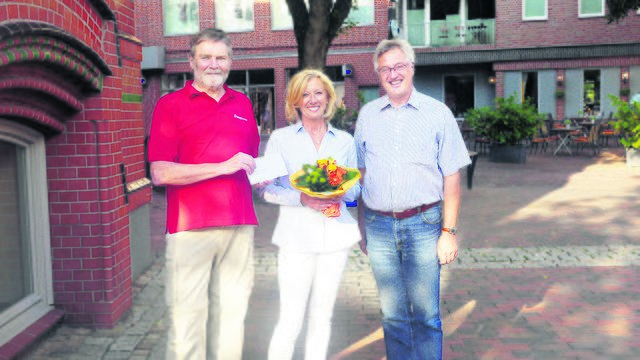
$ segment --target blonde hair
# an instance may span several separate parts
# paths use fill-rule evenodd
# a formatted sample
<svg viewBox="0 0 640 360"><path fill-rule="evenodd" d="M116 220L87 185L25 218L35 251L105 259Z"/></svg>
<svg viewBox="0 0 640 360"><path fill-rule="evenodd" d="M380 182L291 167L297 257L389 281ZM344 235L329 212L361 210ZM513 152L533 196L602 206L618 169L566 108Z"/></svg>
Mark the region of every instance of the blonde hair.
<svg viewBox="0 0 640 360"><path fill-rule="evenodd" d="M317 78L321 81L328 96L328 101L324 116L325 121L329 121L335 113L336 109L336 98L335 90L331 81L322 71L314 69L305 69L292 77L287 88L285 113L287 120L291 123L296 122L300 117L300 113L298 106L301 102L304 93L311 79Z"/></svg>

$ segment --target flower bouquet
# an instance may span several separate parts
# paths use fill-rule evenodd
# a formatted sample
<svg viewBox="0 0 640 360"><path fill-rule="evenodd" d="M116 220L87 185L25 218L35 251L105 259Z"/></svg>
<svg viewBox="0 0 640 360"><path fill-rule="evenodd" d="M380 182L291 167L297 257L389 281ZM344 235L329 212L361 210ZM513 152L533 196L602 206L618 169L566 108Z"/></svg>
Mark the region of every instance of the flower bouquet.
<svg viewBox="0 0 640 360"><path fill-rule="evenodd" d="M290 183L296 189L310 196L323 199L328 199L342 195L354 185L356 184L360 177L360 173L357 169L338 166L333 158L317 160L315 165L307 164L303 165L303 168L290 175ZM332 205L323 211L323 214L328 217L336 217L340 215L340 203Z"/></svg>

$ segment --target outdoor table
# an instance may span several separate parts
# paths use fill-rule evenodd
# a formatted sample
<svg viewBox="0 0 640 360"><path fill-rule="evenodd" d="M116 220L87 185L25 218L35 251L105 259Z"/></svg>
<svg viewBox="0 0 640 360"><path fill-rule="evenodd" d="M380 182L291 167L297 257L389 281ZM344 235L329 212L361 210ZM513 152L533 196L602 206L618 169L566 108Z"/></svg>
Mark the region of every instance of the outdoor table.
<svg viewBox="0 0 640 360"><path fill-rule="evenodd" d="M587 134L594 125L595 125L595 122L587 121L581 121L583 122L578 122L578 125L586 129Z"/></svg>
<svg viewBox="0 0 640 360"><path fill-rule="evenodd" d="M556 149L553 155L555 156L559 150L563 148L563 147L567 150L570 155L573 155L569 147L572 136L572 132L582 129L576 126L566 127L562 127L552 128L551 131L557 133L559 136L560 140Z"/></svg>

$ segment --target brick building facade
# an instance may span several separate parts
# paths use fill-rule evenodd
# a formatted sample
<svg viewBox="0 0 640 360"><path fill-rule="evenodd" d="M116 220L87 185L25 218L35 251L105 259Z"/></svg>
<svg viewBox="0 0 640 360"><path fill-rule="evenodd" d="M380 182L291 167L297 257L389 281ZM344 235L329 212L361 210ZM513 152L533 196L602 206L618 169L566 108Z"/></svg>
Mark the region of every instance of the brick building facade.
<svg viewBox="0 0 640 360"><path fill-rule="evenodd" d="M149 211L150 191L144 165L144 129L142 113L142 89L140 83L141 42L135 37L134 1L86 0L19 1L0 2L0 214L0 358L11 358L53 324L60 322L95 327L113 327L132 304L132 277L151 262L150 251L144 244L149 242Z"/></svg>
<svg viewBox="0 0 640 360"><path fill-rule="evenodd" d="M291 24L276 29L278 20L271 16L275 5L268 1L250 2L253 18L251 31L238 31L222 27L230 36L234 47L232 71L227 82L230 86L247 94L253 101L258 121L263 133L286 124L284 112L285 92L288 75L298 66L297 49ZM174 2L170 0L160 1L139 1L136 14L137 34L148 51L142 66L145 83L143 90L146 129L149 129L153 107L160 96L181 87L191 72L188 61L189 45L193 32L182 35L165 35L170 31L163 19L163 6L171 6ZM379 95L377 76L373 70L372 55L377 43L388 36L387 14L389 5L386 0L360 1L361 11L366 11L365 21L335 39L327 57L327 69L336 84L338 94L342 97L346 106L353 109L358 107L357 92L363 90L373 97ZM193 0L186 3L196 4L199 28L216 27L216 6L223 12L225 2L219 0L207 2ZM354 68L352 77L342 77L341 70L346 63ZM227 3L242 3L236 0ZM280 5L286 4L281 0Z"/></svg>
<svg viewBox="0 0 640 360"><path fill-rule="evenodd" d="M52 324L61 321L91 327L112 327L131 306L131 281L149 262L149 211L150 189L144 162L144 139L148 133L153 109L159 97L181 87L191 75L188 59L188 39L202 27L220 27L230 34L234 47L233 65L228 84L250 96L265 142L271 129L285 126L284 109L286 81L298 65L296 45L285 0L255 1L225 0L17 0L0 3L0 234L0 356L16 354ZM612 111L607 94L627 96L640 92L640 15L633 13L618 23L606 24L605 0L464 0L460 1L412 0L358 0L359 10L351 15L359 24L334 40L325 67L346 107L357 109L361 97L368 100L381 94L377 74L373 71L372 56L377 42L390 36L408 39L416 51L416 89L446 103L459 118L470 108L491 104L496 96L530 97L541 111L560 119L587 111L606 116ZM345 64L354 70L350 76L342 73Z"/></svg>
<svg viewBox="0 0 640 360"><path fill-rule="evenodd" d="M559 119L585 112L607 117L613 110L607 96L640 92L640 46L637 41L640 34L640 16L634 12L618 23L607 24L605 17L607 12L604 0L567 1L563 0L501 0L497 1L467 0L447 2L433 0L421 1L359 0L358 25L334 40L327 59L327 71L348 108L357 109L359 95L364 95L365 101L379 95L378 80L372 65L372 56L375 46L380 40L393 36L408 39L416 51L416 88L450 106L456 116L461 117L470 108L493 104L494 97L515 95L518 99L531 98L540 111ZM188 64L188 42L192 33L203 27L219 27L230 33L234 46L234 65L228 84L248 94L256 107L256 117L263 133L284 125L284 97L288 76L297 66L297 51L291 23L283 24L282 18L288 15L285 0L247 2L235 1L188 1L194 24L189 31L171 31L172 22L163 10L170 10L176 1L141 1L137 14L138 35L143 42L149 59L160 59L141 66L147 82L144 88L145 127L148 132L154 103L160 96L182 86L191 71ZM225 19L227 4L234 4L236 13L252 15L237 21L247 23L239 27ZM353 65L353 77L341 77L340 68L346 64Z"/></svg>

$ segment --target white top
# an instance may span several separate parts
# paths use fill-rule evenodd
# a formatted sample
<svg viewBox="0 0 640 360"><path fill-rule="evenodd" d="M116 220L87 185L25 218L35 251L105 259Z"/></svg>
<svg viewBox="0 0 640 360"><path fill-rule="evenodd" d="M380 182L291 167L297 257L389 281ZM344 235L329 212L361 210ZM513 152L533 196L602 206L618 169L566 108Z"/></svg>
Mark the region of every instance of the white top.
<svg viewBox="0 0 640 360"><path fill-rule="evenodd" d="M337 165L357 168L357 158L353 137L346 132L333 128L330 124L318 151L314 146L313 141L300 122L275 130L271 135L266 147L265 156L277 153L283 158L289 174L276 179L272 184L258 191L267 202L280 205L279 217L273 233L272 242L279 247L296 252L329 252L349 248L360 240L360 234L356 220L351 216L344 202L341 205L339 217L330 218L318 211L302 206L300 199L300 192L292 187L289 181L289 175L301 169L304 164L315 164L317 160L331 157L336 160ZM360 191L360 184L355 184L344 196L343 201L352 201L358 198Z"/></svg>

